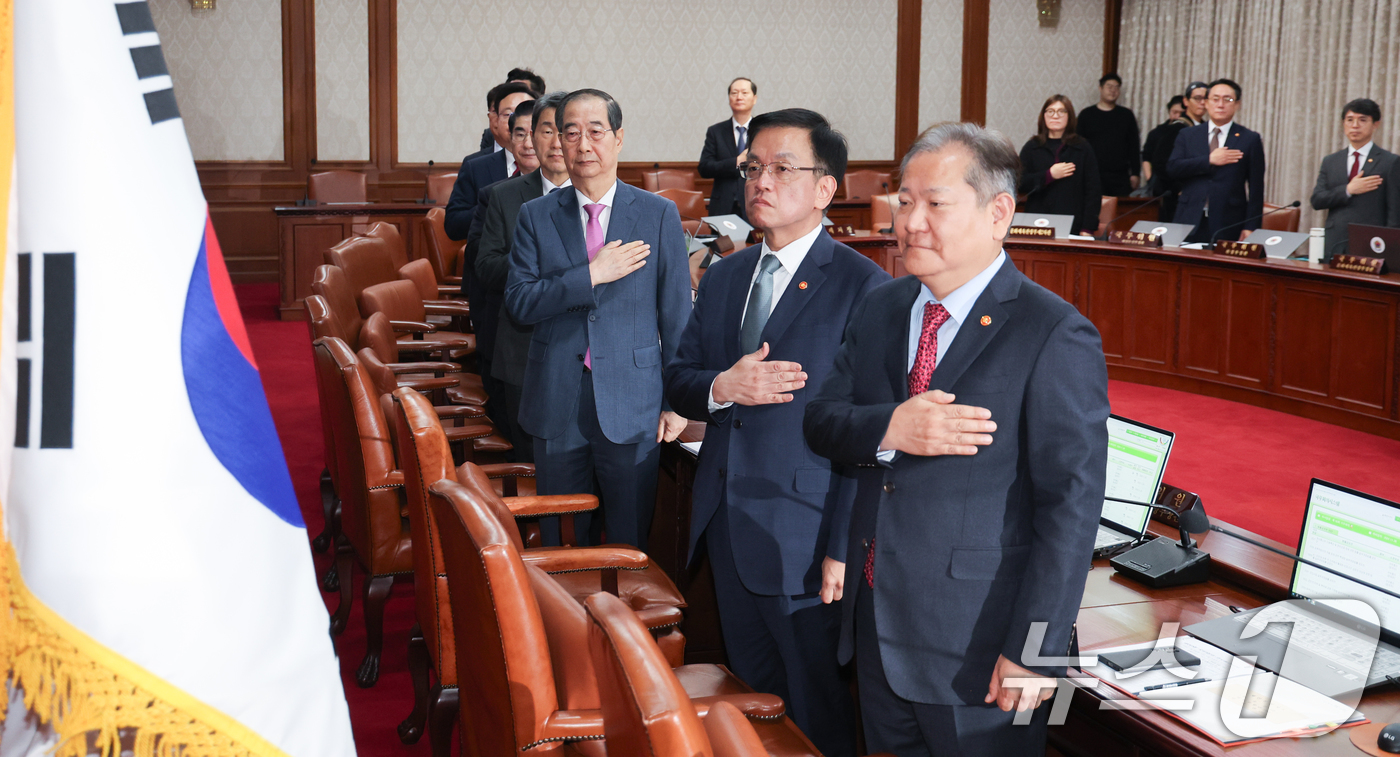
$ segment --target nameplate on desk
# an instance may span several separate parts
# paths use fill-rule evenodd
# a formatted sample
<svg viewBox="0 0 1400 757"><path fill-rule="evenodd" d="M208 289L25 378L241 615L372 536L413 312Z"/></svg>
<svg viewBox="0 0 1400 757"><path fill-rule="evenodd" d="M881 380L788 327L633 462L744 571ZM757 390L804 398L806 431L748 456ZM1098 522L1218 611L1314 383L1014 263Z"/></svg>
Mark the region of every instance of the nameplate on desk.
<svg viewBox="0 0 1400 757"><path fill-rule="evenodd" d="M1214 252L1225 255L1243 258L1261 259L1266 257L1265 249L1262 244L1223 240L1215 243Z"/></svg>
<svg viewBox="0 0 1400 757"><path fill-rule="evenodd" d="M1385 259L1381 257L1376 257L1346 254L1334 254L1328 263L1329 269L1376 275L1380 275L1385 272Z"/></svg>
<svg viewBox="0 0 1400 757"><path fill-rule="evenodd" d="M1012 225L1009 230L1009 236L1014 237L1039 238L1044 238L1053 239L1055 236L1055 228L1050 227L1020 226Z"/></svg>
<svg viewBox="0 0 1400 757"><path fill-rule="evenodd" d="M855 236L855 229L853 225L847 224L834 224L828 227L828 233L833 236Z"/></svg>
<svg viewBox="0 0 1400 757"><path fill-rule="evenodd" d="M1150 248L1161 248L1164 242L1161 235L1145 232L1123 231L1114 231L1109 234L1107 241L1113 244Z"/></svg>

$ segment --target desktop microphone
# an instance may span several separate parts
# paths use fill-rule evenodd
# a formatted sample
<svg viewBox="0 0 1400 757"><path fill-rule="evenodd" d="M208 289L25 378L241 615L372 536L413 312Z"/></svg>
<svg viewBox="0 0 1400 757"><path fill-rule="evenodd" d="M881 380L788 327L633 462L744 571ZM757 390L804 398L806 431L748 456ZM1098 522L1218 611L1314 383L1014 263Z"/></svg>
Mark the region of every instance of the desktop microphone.
<svg viewBox="0 0 1400 757"><path fill-rule="evenodd" d="M426 181L425 182L425 193L423 197L418 200L418 204L424 205L433 204L432 196L429 193ZM430 170L436 164L431 158L427 163Z"/></svg>
<svg viewBox="0 0 1400 757"><path fill-rule="evenodd" d="M1107 240L1109 233L1108 228L1114 223L1123 218L1160 202L1166 196L1166 192L1152 197L1150 201L1137 206L1124 213L1117 216L1105 224L1102 230L1102 236L1096 238L1102 240Z"/></svg>
<svg viewBox="0 0 1400 757"><path fill-rule="evenodd" d="M1290 204L1278 207L1242 221L1223 227L1213 234L1208 247L1213 248L1214 244L1221 233L1229 229L1241 226L1256 220L1262 219L1263 217L1273 213L1292 208L1297 208L1301 205L1300 201L1296 200Z"/></svg>
<svg viewBox="0 0 1400 757"><path fill-rule="evenodd" d="M886 234L893 233L893 227L895 215L895 206L893 202L889 197L889 186L888 182L882 182L882 186L887 204L889 205L891 218L889 228L879 229L877 233Z"/></svg>
<svg viewBox="0 0 1400 757"><path fill-rule="evenodd" d="M1210 521L1197 501L1193 506L1180 512L1160 504L1104 496L1105 500L1155 509L1170 512L1178 516L1179 541L1166 537L1159 537L1114 557L1109 561L1112 567L1127 577L1155 588L1162 588L1206 581L1209 576L1210 554L1197 548L1190 534L1211 531Z"/></svg>

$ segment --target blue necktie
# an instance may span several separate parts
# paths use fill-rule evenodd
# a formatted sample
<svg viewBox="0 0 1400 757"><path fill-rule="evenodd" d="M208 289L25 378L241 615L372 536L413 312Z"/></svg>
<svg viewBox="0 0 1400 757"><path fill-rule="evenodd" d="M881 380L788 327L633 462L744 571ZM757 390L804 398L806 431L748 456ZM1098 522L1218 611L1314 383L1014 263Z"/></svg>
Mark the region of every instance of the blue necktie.
<svg viewBox="0 0 1400 757"><path fill-rule="evenodd" d="M738 152L743 152L746 146L746 136L747 128L742 126L736 127L738 133L737 148Z"/></svg>
<svg viewBox="0 0 1400 757"><path fill-rule="evenodd" d="M774 286L774 272L781 266L781 262L774 254L768 254L761 260L760 271L753 284L741 329L741 349L744 354L749 354L758 350L761 346L762 333L772 309L772 298Z"/></svg>

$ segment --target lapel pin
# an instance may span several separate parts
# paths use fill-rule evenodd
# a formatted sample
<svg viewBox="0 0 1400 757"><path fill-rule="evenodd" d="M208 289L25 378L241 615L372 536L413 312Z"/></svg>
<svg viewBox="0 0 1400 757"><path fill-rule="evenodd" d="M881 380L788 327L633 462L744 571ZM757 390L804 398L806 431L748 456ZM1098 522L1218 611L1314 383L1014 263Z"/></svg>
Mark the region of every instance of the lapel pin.
<svg viewBox="0 0 1400 757"><path fill-rule="evenodd" d="M980 322L982 326L989 326L993 320L989 316L985 315L981 317Z"/></svg>
<svg viewBox="0 0 1400 757"><path fill-rule="evenodd" d="M798 289L804 290L808 288L808 283L805 281L801 281L798 285Z"/></svg>

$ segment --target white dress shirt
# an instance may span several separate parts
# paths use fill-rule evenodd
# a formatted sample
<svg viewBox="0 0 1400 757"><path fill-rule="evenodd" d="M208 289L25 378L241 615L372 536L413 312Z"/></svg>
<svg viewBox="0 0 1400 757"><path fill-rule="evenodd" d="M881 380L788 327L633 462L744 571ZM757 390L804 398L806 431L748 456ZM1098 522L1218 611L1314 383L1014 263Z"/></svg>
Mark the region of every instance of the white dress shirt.
<svg viewBox="0 0 1400 757"><path fill-rule="evenodd" d="M580 216L586 243L587 237L587 227L590 216L584 206L590 204L602 204L604 208L598 218L602 231L605 245L606 243L611 211L614 202L617 186L615 182L600 200L595 203L575 187L575 192L579 206Z"/></svg>
<svg viewBox="0 0 1400 757"><path fill-rule="evenodd" d="M973 307L992 279L1006 261L1006 255L1003 249L988 267L949 294L941 302L950 317L938 328L937 349L935 360L935 371L971 313ZM906 373L912 370L917 356L919 343L922 335L925 304L940 302L926 285L921 285L920 292L910 309L906 367ZM896 450L881 450L876 457L882 461L887 462L894 458Z"/></svg>
<svg viewBox="0 0 1400 757"><path fill-rule="evenodd" d="M823 228L819 223L814 229L775 252L769 248L766 241L762 244L760 256L751 277L742 312L747 314L749 297L752 297L753 284L761 272L761 264L766 256L772 255L779 260L780 266L773 273L773 288L769 314L773 312L796 271L805 258L818 235L822 233ZM709 395L708 408L711 413L731 406L733 402L717 403L714 398L712 382Z"/></svg>
<svg viewBox="0 0 1400 757"><path fill-rule="evenodd" d="M740 123L732 117L731 120L731 130L734 138L734 142L737 147L739 135L738 128L743 127L745 130L745 134L746 142L745 149L747 149L748 131L748 126L752 119L751 116L748 122Z"/></svg>
<svg viewBox="0 0 1400 757"><path fill-rule="evenodd" d="M512 152L506 151L507 166L506 167L506 177L511 178L515 171L516 165L515 157Z"/></svg>
<svg viewBox="0 0 1400 757"><path fill-rule="evenodd" d="M1218 128L1214 122L1207 119L1207 146L1209 147L1211 134L1217 129L1220 131L1219 144L1220 147L1227 147L1227 138L1233 126L1233 120Z"/></svg>
<svg viewBox="0 0 1400 757"><path fill-rule="evenodd" d="M543 188L542 196L550 194L555 189L572 186L570 178L566 178L562 185L554 185L541 171L541 176ZM585 225L586 223L586 211L585 213Z"/></svg>
<svg viewBox="0 0 1400 757"><path fill-rule="evenodd" d="M1347 173L1350 174L1352 164L1354 160L1353 155L1360 152L1360 167L1357 174L1359 176L1364 174L1365 167L1369 154L1373 145L1373 141L1369 141L1360 148L1354 148L1348 143L1346 147L1346 158L1345 165ZM1352 196L1348 188L1346 192L1348 197Z"/></svg>

